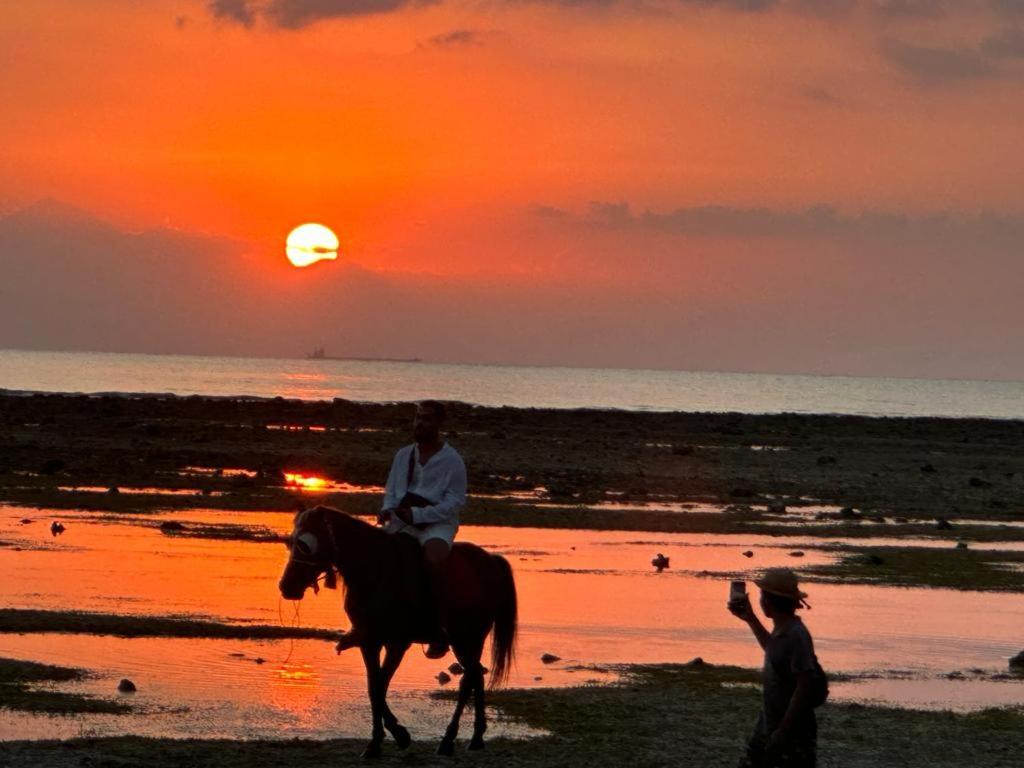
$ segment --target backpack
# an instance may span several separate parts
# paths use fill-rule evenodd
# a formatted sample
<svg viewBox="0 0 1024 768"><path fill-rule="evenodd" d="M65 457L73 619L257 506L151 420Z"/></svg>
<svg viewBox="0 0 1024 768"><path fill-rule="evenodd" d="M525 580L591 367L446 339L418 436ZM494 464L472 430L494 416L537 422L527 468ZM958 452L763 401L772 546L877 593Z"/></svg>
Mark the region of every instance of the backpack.
<svg viewBox="0 0 1024 768"><path fill-rule="evenodd" d="M829 682L828 677L824 670L815 657L814 667L810 692L810 703L813 708L817 708L823 705L827 701L829 694Z"/></svg>

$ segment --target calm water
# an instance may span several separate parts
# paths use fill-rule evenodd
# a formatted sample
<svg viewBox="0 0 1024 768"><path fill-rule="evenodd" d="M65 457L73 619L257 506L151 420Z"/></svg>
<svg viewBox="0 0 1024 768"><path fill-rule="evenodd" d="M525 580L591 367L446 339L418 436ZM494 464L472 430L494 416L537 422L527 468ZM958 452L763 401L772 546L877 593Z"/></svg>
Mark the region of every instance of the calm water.
<svg viewBox="0 0 1024 768"><path fill-rule="evenodd" d="M465 527L459 535L507 556L515 571L520 602L519 660L511 681L514 686L568 685L609 678L609 673L577 666L623 662L679 662L699 655L711 662L759 666L762 654L747 629L724 610L729 577L702 578L701 571L741 571L792 563L790 548L811 544L806 540L761 536L677 535ZM364 673L357 654L335 655L329 642L138 639L52 634L0 635L0 656L82 667L96 673L90 680L59 687L113 698L118 679L129 676L140 689L132 699L140 715L49 718L8 712L0 716L0 738L47 738L134 732L142 735L267 738L361 736L367 732ZM0 548L0 578L9 607L88 610L138 615L168 614L210 616L272 624L296 621L289 604L280 605L276 583L287 554L281 545L165 536L149 522L163 517L127 518L94 513L0 507L0 536L21 548ZM835 672L883 673L883 678L834 685L836 700L876 700L899 705L970 710L993 705L1024 705L1024 681L993 681L985 676L1005 671L1007 658L1019 650L1024 596L813 583L808 588L814 608L805 615L824 665ZM452 705L426 695L439 687L433 677L451 661L431 662L414 649L395 680L391 701L419 737L438 737ZM192 510L172 514L184 523L234 522L290 530L292 514ZM304 599L299 618L303 626L344 627L336 591ZM659 575L649 565L656 551L670 556L673 567ZM54 517L65 521L67 533L53 540L47 526ZM492 732L527 736L515 723L500 722ZM802 562L825 562L834 555L809 549ZM545 666L541 654L556 653L563 661ZM964 671L966 680L946 679L951 671Z"/></svg>
<svg viewBox="0 0 1024 768"><path fill-rule="evenodd" d="M692 411L766 413L790 412L902 416L982 417L1024 420L1024 382L996 382L835 377L636 370L551 368L373 362L81 353L61 353L0 350L0 388L31 391L160 393L328 399L336 397L360 401L393 402L434 397L492 406L575 408L586 407L660 411Z"/></svg>

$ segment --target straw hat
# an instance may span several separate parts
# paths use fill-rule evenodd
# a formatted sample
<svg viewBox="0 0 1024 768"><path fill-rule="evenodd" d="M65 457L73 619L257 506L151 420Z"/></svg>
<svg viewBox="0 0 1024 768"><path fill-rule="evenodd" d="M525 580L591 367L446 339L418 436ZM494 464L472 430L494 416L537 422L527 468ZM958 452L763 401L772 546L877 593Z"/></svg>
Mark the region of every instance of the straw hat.
<svg viewBox="0 0 1024 768"><path fill-rule="evenodd" d="M754 581L755 585L759 587L762 591L792 599L798 603L802 603L808 594L799 589L797 575L791 570L787 568L771 568L766 570L761 578Z"/></svg>

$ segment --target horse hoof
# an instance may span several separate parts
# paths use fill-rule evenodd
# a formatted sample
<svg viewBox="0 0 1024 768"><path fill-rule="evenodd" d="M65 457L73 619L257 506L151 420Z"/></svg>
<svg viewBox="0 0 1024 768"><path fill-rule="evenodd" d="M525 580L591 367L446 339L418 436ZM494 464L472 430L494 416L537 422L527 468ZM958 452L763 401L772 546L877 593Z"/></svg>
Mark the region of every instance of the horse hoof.
<svg viewBox="0 0 1024 768"><path fill-rule="evenodd" d="M380 758L382 754L381 746L379 742L370 742L364 750L362 754L362 758L367 760Z"/></svg>
<svg viewBox="0 0 1024 768"><path fill-rule="evenodd" d="M485 749L485 743L482 737L474 736L470 741L468 745L468 751L477 751Z"/></svg>
<svg viewBox="0 0 1024 768"><path fill-rule="evenodd" d="M437 753L442 756L452 756L454 753L454 742L447 740L442 740L438 748Z"/></svg>
<svg viewBox="0 0 1024 768"><path fill-rule="evenodd" d="M410 733L405 727L396 724L394 727L389 729L391 734L394 739L396 744L399 749L403 750L409 747L412 741Z"/></svg>

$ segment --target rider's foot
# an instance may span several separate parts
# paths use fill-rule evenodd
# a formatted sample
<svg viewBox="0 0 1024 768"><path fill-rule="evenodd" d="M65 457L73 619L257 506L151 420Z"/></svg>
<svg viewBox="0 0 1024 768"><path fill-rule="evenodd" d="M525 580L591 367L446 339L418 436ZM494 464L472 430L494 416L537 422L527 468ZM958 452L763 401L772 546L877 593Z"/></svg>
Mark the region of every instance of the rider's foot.
<svg viewBox="0 0 1024 768"><path fill-rule="evenodd" d="M442 634L433 638L425 652L426 657L433 660L444 658L449 651L450 647L448 642L445 636Z"/></svg>
<svg viewBox="0 0 1024 768"><path fill-rule="evenodd" d="M336 653L339 654L344 651L360 645L361 639L358 632L353 628L343 634L341 638L336 645Z"/></svg>

